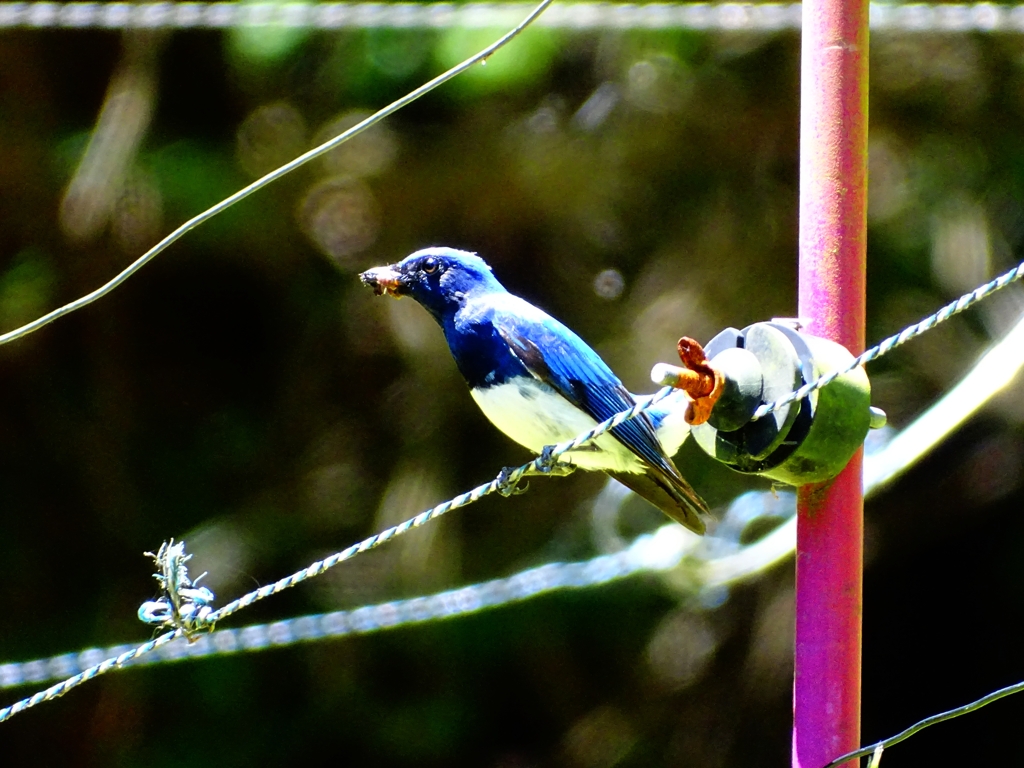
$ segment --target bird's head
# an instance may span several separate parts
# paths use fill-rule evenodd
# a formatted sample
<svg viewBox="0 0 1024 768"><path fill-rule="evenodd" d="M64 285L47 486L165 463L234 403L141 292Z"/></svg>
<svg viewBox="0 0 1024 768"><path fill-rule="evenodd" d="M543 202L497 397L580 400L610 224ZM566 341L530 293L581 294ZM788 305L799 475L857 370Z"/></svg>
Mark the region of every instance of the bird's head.
<svg viewBox="0 0 1024 768"><path fill-rule="evenodd" d="M472 253L445 247L432 247L415 252L396 264L372 268L361 274L360 279L378 295L386 294L396 297L409 295L439 319L447 312L455 312L470 295L504 290L484 260Z"/></svg>

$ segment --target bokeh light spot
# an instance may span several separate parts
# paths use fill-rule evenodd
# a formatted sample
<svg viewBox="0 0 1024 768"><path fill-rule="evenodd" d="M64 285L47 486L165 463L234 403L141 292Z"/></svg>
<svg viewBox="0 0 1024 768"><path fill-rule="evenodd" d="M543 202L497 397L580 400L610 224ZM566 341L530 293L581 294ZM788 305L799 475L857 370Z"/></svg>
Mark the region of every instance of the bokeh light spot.
<svg viewBox="0 0 1024 768"><path fill-rule="evenodd" d="M398 139L394 132L385 125L379 123L348 140L322 157L319 162L328 175L336 176L345 174L358 177L375 175L382 172L392 163L398 152ZM371 113L364 111L350 111L337 117L320 129L312 142L316 147L341 134L369 117Z"/></svg>
<svg viewBox="0 0 1024 768"><path fill-rule="evenodd" d="M236 135L238 160L247 173L254 177L260 177L301 154L306 144L306 122L296 108L284 101L261 106L251 112L240 125Z"/></svg>
<svg viewBox="0 0 1024 768"><path fill-rule="evenodd" d="M51 300L55 279L54 271L50 260L41 252L29 249L16 256L11 265L0 277L0 323L4 329L17 327L33 319L48 308Z"/></svg>
<svg viewBox="0 0 1024 768"><path fill-rule="evenodd" d="M673 57L662 54L634 63L628 71L626 95L628 100L639 109L657 114L678 112L684 107L690 96L693 86L692 77L687 69Z"/></svg>
<svg viewBox="0 0 1024 768"><path fill-rule="evenodd" d="M135 169L128 177L115 204L111 219L113 235L115 240L123 251L133 253L153 244L159 236L163 220L163 198L155 179L151 175Z"/></svg>
<svg viewBox="0 0 1024 768"><path fill-rule="evenodd" d="M672 690L680 690L693 684L703 675L714 655L718 642L713 628L701 614L691 614L687 612L678 612L665 619L655 632L647 647L647 662L661 685Z"/></svg>
<svg viewBox="0 0 1024 768"><path fill-rule="evenodd" d="M496 91L515 85L525 85L536 81L547 72L558 50L558 37L553 30L534 27L528 29L486 61L486 66L478 64L462 74L452 85L452 89L474 94ZM454 27L444 31L435 54L442 67L449 68L472 56L499 38L506 30L498 28L474 29L462 27Z"/></svg>
<svg viewBox="0 0 1024 768"><path fill-rule="evenodd" d="M299 221L305 233L322 252L333 258L338 265L346 269L354 267L349 258L370 246L375 240L379 231L380 219L377 203L369 189L363 184L349 177L334 177L321 182L313 187L302 201L299 210Z"/></svg>
<svg viewBox="0 0 1024 768"><path fill-rule="evenodd" d="M594 280L593 288L596 294L600 297L607 300L613 300L619 298L623 292L625 287L625 281L623 275L617 269L609 268L598 273Z"/></svg>

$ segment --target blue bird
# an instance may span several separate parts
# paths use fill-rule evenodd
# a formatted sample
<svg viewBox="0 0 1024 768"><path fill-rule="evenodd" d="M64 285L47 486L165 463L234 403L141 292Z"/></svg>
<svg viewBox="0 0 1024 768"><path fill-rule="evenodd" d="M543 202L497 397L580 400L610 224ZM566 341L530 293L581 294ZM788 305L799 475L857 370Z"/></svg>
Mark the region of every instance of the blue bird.
<svg viewBox="0 0 1024 768"><path fill-rule="evenodd" d="M568 440L637 402L596 352L564 324L502 287L485 261L474 254L444 247L420 249L396 264L370 269L359 276L377 295L410 296L432 315L441 327L458 368L469 385L472 396L486 417L507 436L539 455L547 445ZM587 444L563 456L563 460L583 469L604 471L691 530L702 534L706 529L701 517L709 508L684 479L670 458L689 432L683 416L686 395L679 393Z"/></svg>

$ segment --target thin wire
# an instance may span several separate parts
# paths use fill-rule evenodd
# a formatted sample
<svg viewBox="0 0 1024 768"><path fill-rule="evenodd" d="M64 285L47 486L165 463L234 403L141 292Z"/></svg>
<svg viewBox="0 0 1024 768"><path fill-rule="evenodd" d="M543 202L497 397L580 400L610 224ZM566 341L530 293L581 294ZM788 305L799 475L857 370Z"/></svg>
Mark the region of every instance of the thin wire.
<svg viewBox="0 0 1024 768"><path fill-rule="evenodd" d="M290 646L298 643L370 633L471 614L482 610L504 606L560 590L589 588L636 575L669 570L678 567L685 556L692 570L709 578L693 584L704 591L731 584L762 571L789 556L793 549L768 540L773 534L730 554L705 561L696 551L709 542L676 525L667 525L652 533L637 537L626 550L580 562L550 563L509 576L431 595L361 607L356 609L304 616L199 635L191 643L181 635L148 656L138 655L121 663L122 668ZM62 679L130 650L132 646L118 645L0 666L0 689L57 679Z"/></svg>
<svg viewBox="0 0 1024 768"><path fill-rule="evenodd" d="M416 4L310 4L156 3L65 3L0 3L0 28L18 26L51 26L86 27L102 17L104 24L121 24L133 19L137 26L158 26L171 19L194 26L204 23L223 27L244 16L245 25L281 24L302 27L311 16L334 8L336 13L354 12L362 20L393 12L408 15L409 26L417 8L433 8L435 14L457 13L454 5L421 6ZM543 0L522 22L495 43L334 138L269 173L210 208L185 222L100 288L0 337L0 345L17 340L64 316L107 295L190 230L299 167L329 151L493 54L542 14L552 0ZM594 14L626 14L638 12L652 19L673 11L691 13L703 18L708 14L727 14L723 17L771 19L799 18L800 5L680 4L643 5L593 4ZM784 405L802 398L846 372L870 360L866 351L847 370L834 372L781 400L759 407L752 418L756 420ZM465 6L458 12L467 20L475 19L484 26L496 25L496 13L524 7L519 4ZM948 6L956 13L931 9L943 19L987 18L1001 7L988 4ZM919 13L925 6L905 6L917 13L914 29L924 29ZM885 19L904 18L890 7L880 12ZM1019 17L1024 31L1024 6ZM973 301L955 309L950 315L970 305ZM567 7L581 9L585 3ZM896 340L897 345L913 336ZM580 18L588 18L585 9Z"/></svg>
<svg viewBox="0 0 1024 768"><path fill-rule="evenodd" d="M560 456L603 434L628 419L648 409L676 391L670 387L665 387L653 396L639 399L632 408L615 415L572 440L556 445L533 461L501 474L498 478L403 522L272 584L243 596L209 615L208 620L210 626L259 600L263 599L320 574L355 555L372 549L451 510L467 505L495 492L506 492L527 474L546 474ZM70 689L148 653L184 635L180 628L94 666L22 701L0 710L0 723L31 707L62 695ZM1024 267L1023 263L895 336L890 337L861 356L865 362L883 355L905 341L933 327L1019 277ZM776 539L788 534L791 521L764 539ZM822 378L808 386L816 388L823 386L842 373L836 373ZM799 389L793 397L799 397Z"/></svg>
<svg viewBox="0 0 1024 768"><path fill-rule="evenodd" d="M106 27L211 26L283 24L289 26L387 26L380 17L389 12L397 26L451 26L453 17L466 26L494 26L495 13L523 6L463 8L458 15L452 6L420 6L433 15L429 24L414 17L413 6L385 6L374 4L273 5L197 4L97 4L16 3L0 5L0 27ZM187 232L265 186L366 129L494 53L538 17L553 0L543 0L524 21L492 45L331 140L261 178L183 224L105 285L81 298L0 337L0 345L19 338L106 295ZM210 625L258 601L298 584L441 515L511 486L527 474L543 474L551 469L551 460L589 441L649 408L674 391L669 387L512 472L371 537L305 569L232 602L210 615ZM573 18L555 19L548 25L587 28L606 26L692 26L698 28L780 28L798 26L798 5L705 5L616 6L608 4L581 4L572 7ZM981 4L972 6L872 6L872 25L879 28L913 30L939 29L950 31L1009 29L1024 30L1024 9ZM1023 276L1024 263L857 357L847 368L831 373L756 411L755 419L806 396L844 374L883 355ZM61 696L74 687L183 638L179 629L105 660L52 687L0 711L0 722L41 702ZM963 707L930 717L880 744L889 747L929 726L964 714L1024 688L1020 682ZM558 580L538 580L533 592L526 588L521 599L575 583L571 576L582 564L562 564ZM518 577L528 580L546 567L488 584L519 585ZM873 753L875 745L836 759L829 766ZM371 607L387 616L398 603ZM450 599L463 589L433 597ZM601 576L587 586L620 576ZM267 626L270 639L279 623ZM214 634L198 641L213 642Z"/></svg>
<svg viewBox="0 0 1024 768"><path fill-rule="evenodd" d="M784 525L746 547L737 544L744 525L725 536L698 536L676 524L670 524L638 537L624 550L579 562L549 563L506 577L425 596L323 614L315 614L196 636L193 642L182 636L161 647L155 655L132 657L121 666L146 665L285 646L322 639L369 633L463 615L528 599L562 589L588 588L642 573L670 571L685 563L692 576L686 579L687 586L708 593L763 572L792 554L794 535ZM108 658L126 653L132 646L119 645L104 649L97 648L25 662L0 665L0 688L64 678ZM795 513L794 494L767 491L746 493L734 501L723 518L737 517L748 525L753 516L792 517ZM761 515L750 515L750 507L757 507Z"/></svg>
<svg viewBox="0 0 1024 768"><path fill-rule="evenodd" d="M404 522L389 528L274 583L253 591L210 614L207 623L211 625L258 601L319 575L352 557L375 548L454 509L464 507L496 492L503 492L528 474L547 474L554 460L609 431L625 421L648 409L676 391L667 386L653 396L642 398L631 408L617 414L571 440L555 445L543 455L510 471L502 472L498 478L440 504ZM0 709L0 723L4 719Z"/></svg>
<svg viewBox="0 0 1024 768"><path fill-rule="evenodd" d="M184 635L184 631L179 629L160 636L151 641L125 651L112 658L108 658L65 680L11 706L0 710L0 723L23 711L44 702L60 697L73 688L112 670L120 668L129 661L149 653Z"/></svg>
<svg viewBox="0 0 1024 768"><path fill-rule="evenodd" d="M554 446L536 459L512 470L503 472L495 480L462 494L396 526L391 527L289 576L251 592L208 614L204 623L210 628L217 622L256 602L308 580L361 553L375 548L454 509L466 506L490 494L506 491L528 474L547 474L558 457L603 434L654 405L676 391L667 386L653 396L641 398L632 408L617 414L573 439ZM62 695L68 691L135 658L145 655L176 638L184 636L183 630L179 629L161 636L152 641L92 667L48 689L0 710L0 723L29 708Z"/></svg>
<svg viewBox="0 0 1024 768"><path fill-rule="evenodd" d="M360 607L352 610L307 615L266 624L262 623L197 636L192 643L182 635L147 656L136 656L122 663L122 667L140 666L289 646L300 643L370 633L471 614L482 610L504 606L560 590L589 588L640 574L669 571L685 563L694 576L686 582L703 593L727 586L764 571L792 554L793 544L786 544L784 526L752 544L737 548L734 541L697 536L677 525L670 524L636 538L625 550L579 562L549 563L505 577L430 595ZM0 665L0 689L68 677L111 657L120 656L133 648L127 644L91 649L30 661ZM775 517L795 514L795 501L790 493L779 496L769 491L741 496L733 505L750 505L745 496L759 496L761 507Z"/></svg>
<svg viewBox="0 0 1024 768"><path fill-rule="evenodd" d="M0 5L0 28L123 29L218 29L232 27L277 26L323 30L379 28L480 28L503 26L522 15L528 4L511 2L454 4L450 3L141 3L39 3L9 3ZM644 4L587 2L560 6L542 22L545 27L580 30L641 28L744 29L783 29L800 27L800 5L784 3L751 4L665 3Z"/></svg>
<svg viewBox="0 0 1024 768"><path fill-rule="evenodd" d="M307 616L200 635L192 644L181 636L145 655L123 660L121 666L159 663L286 646L295 643L366 633L463 615L520 601L561 589L591 587L638 574L675 569L685 559L692 572L686 583L703 591L723 587L762 572L792 555L795 544L795 524L792 516L772 533L740 549L722 551L722 536L698 538L674 523L638 538L618 552L575 563L551 563L502 578L435 594L343 611ZM864 473L865 496L869 498L919 460L1003 388L1024 368L1024 315L1001 339L990 347L958 383L903 430L877 446L869 439L865 452ZM15 663L0 664L0 689L63 679L132 650L131 645L119 645ZM766 514L784 517L796 509L788 499L772 494L746 494L733 502L722 520L739 520L734 539L753 518Z"/></svg>
<svg viewBox="0 0 1024 768"><path fill-rule="evenodd" d="M779 400L762 405L755 410L752 420L757 420L784 406L806 397L813 392L827 385L840 376L886 354L896 347L918 336L971 306L978 301L1001 289L1024 276L1024 261L1009 271L951 303L917 323L906 328L898 334L890 337L856 357L845 367L831 372L803 386Z"/></svg>
<svg viewBox="0 0 1024 768"><path fill-rule="evenodd" d="M277 26L323 30L381 28L395 29L505 26L509 18L521 16L527 5L519 3L311 3L123 3L92 3L18 2L0 4L0 29L220 29L234 27ZM539 22L545 27L576 30L625 29L686 29L727 31L770 31L801 28L800 3L630 3L582 2L557 6ZM1024 32L1024 6L987 3L965 4L871 3L870 24L873 30L908 32Z"/></svg>
<svg viewBox="0 0 1024 768"><path fill-rule="evenodd" d="M793 517L765 537L734 552L710 556L722 544L710 538L698 539L677 525L665 525L654 534L639 537L625 551L578 563L550 563L509 577L427 596L356 609L214 632L189 643L180 632L171 632L137 648L121 645L0 666L0 689L65 677L64 682L0 711L0 722L29 707L62 694L74 686L119 667L283 646L291 643L375 631L471 613L566 588L585 588L644 572L673 569L686 557L694 572L689 582L706 589L724 586L763 571L790 556L795 546L795 525ZM1007 355L1024 335L1024 316L1003 338L989 349L953 390L963 402L951 402L947 395L879 449L868 448L865 458L865 496L870 496L909 467L1011 381L1024 365L1024 355ZM920 449L908 449L903 445L914 436L923 443ZM749 500L734 500L727 517ZM982 373L984 386L963 387L966 382L975 382ZM762 506L778 505L774 495L761 500ZM635 410L656 404L655 397Z"/></svg>
<svg viewBox="0 0 1024 768"><path fill-rule="evenodd" d="M155 28L166 25L187 27L260 26L271 24L301 26L318 22L336 24L349 17L362 26L387 26L379 18L401 18L394 26L495 26L500 14L526 7L516 3L455 6L448 4L326 3L322 4L284 3L241 4L233 3L35 3L0 3L0 29L19 27L114 28L122 26ZM495 43L334 138L264 176L178 227L116 276L96 290L0 337L0 345L16 340L108 294L189 231L238 202L391 115L498 50L533 22L553 0L544 0L522 22ZM565 25L580 28L596 19L635 18L635 25L656 28L669 18L680 26L743 29L749 22L777 28L799 24L800 4L644 4L581 3L556 7L556 12L568 12L574 21ZM923 6L872 6L883 28L896 29L905 20L909 29L924 31L934 24L951 31L965 31L977 23L988 29L1024 29L1024 6L1007 7L984 3L973 5ZM754 420L799 397L758 408ZM824 384L807 389L802 397Z"/></svg>
<svg viewBox="0 0 1024 768"><path fill-rule="evenodd" d="M156 654L124 656L133 646L125 645L97 648L30 661L0 665L0 689L65 678L111 657L122 656L121 667L154 664L288 646L299 643L369 633L469 614L526 600L558 590L589 588L639 574L670 570L679 566L684 559L699 579L687 581L705 593L760 573L787 558L793 551L792 534L783 525L775 532L732 553L706 560L697 550L701 546L721 549L721 543L699 538L677 525L665 525L653 534L640 535L627 550L579 562L550 563L505 577L431 595L323 614L316 614L199 635L192 642L180 635L159 647Z"/></svg>
<svg viewBox="0 0 1024 768"><path fill-rule="evenodd" d="M87 305L108 294L190 230L212 218L231 206L310 161L322 155L413 102L493 54L519 34L537 18L554 0L542 0L523 21L491 45L384 108L337 136L262 177L203 212L185 222L145 253L119 274L98 289L23 326L0 336L0 345L22 338L55 320ZM43 3L31 3L32 8L49 4Z"/></svg>
<svg viewBox="0 0 1024 768"><path fill-rule="evenodd" d="M970 713L1004 697L1024 691L1024 681L993 692L973 702L955 709L931 716L918 722L901 732L889 738L877 743L846 754L828 763L824 768L832 768L850 760L856 759L873 754L878 747L886 749L905 740L927 727Z"/></svg>
<svg viewBox="0 0 1024 768"><path fill-rule="evenodd" d="M1002 338L991 346L963 378L876 453L870 453L865 456L864 475L865 490L884 486L898 477L994 396L1011 383L1024 366L1024 315Z"/></svg>
<svg viewBox="0 0 1024 768"><path fill-rule="evenodd" d="M131 662L130 666L150 664L264 649L323 639L370 633L403 626L459 616L528 599L562 589L591 587L645 572L666 570L677 566L683 557L701 543L701 539L678 526L668 526L653 533L640 536L626 550L580 562L550 563L522 571L513 575L431 595L367 606L351 610L309 615L267 624L256 624L237 629L221 630L199 636L191 644L183 637L161 647L157 653ZM122 645L105 649L91 648L76 654L66 654L28 662L0 665L0 688L65 677L81 669L96 665L100 660L125 653L131 647Z"/></svg>

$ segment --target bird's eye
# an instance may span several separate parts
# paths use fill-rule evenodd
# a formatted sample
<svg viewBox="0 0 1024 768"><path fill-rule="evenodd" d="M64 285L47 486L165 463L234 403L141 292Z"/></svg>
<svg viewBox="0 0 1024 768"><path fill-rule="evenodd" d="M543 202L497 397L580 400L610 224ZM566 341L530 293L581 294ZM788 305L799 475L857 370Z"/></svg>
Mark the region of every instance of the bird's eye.
<svg viewBox="0 0 1024 768"><path fill-rule="evenodd" d="M422 269L426 274L431 274L437 271L439 265L437 260L433 257L429 257L425 259L422 265Z"/></svg>

